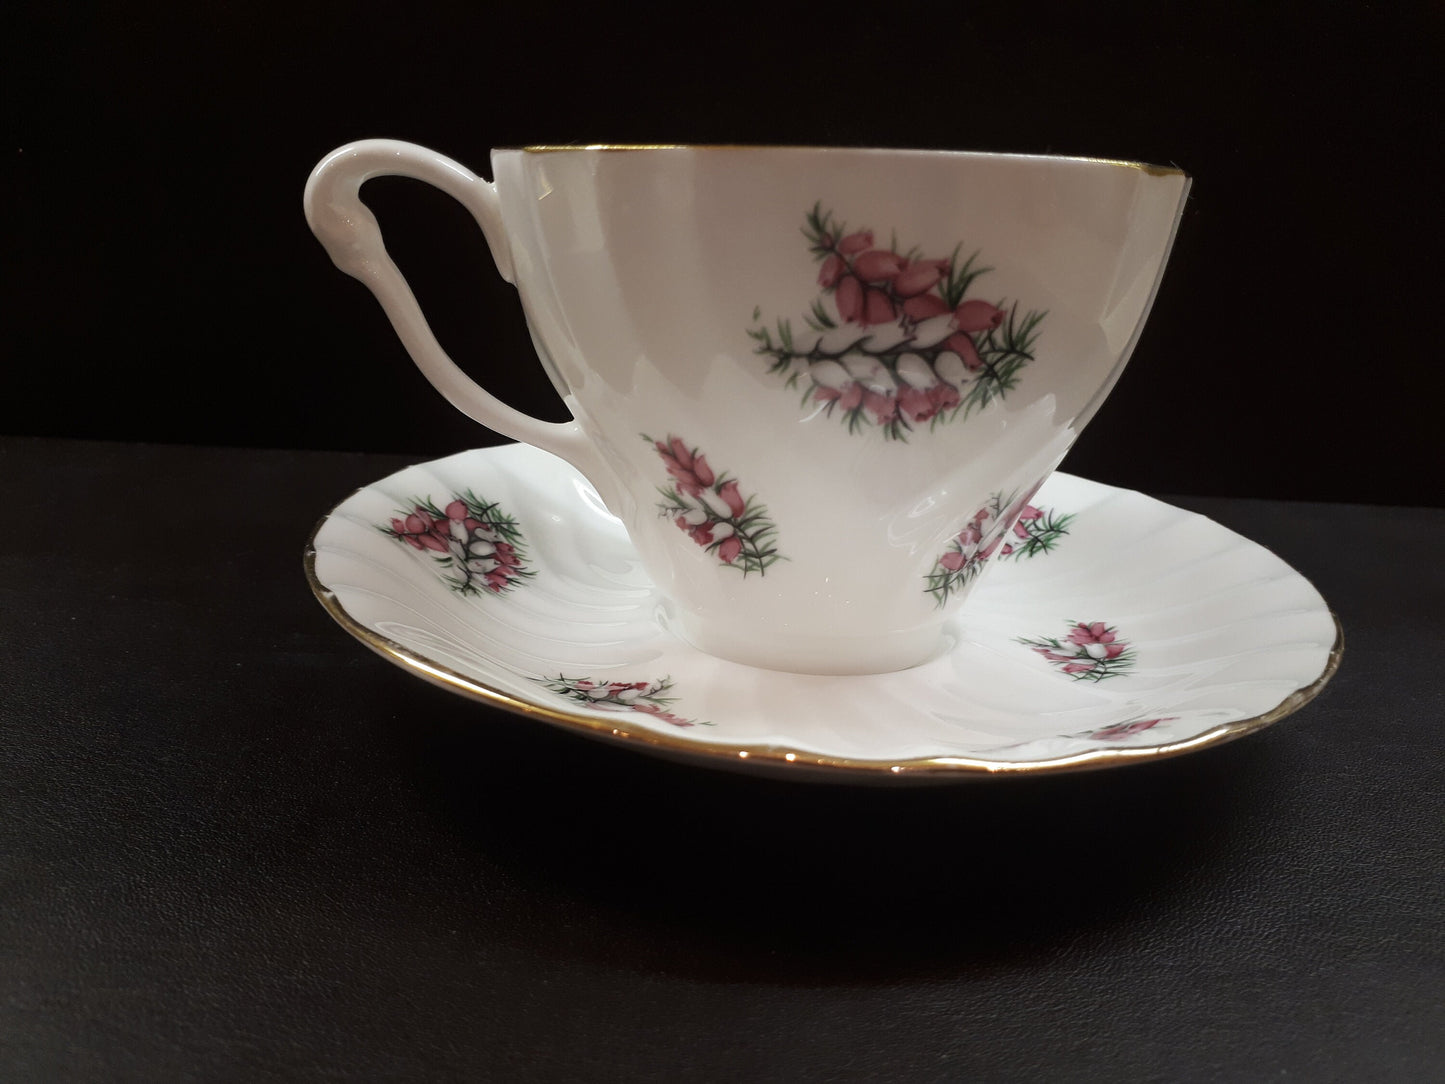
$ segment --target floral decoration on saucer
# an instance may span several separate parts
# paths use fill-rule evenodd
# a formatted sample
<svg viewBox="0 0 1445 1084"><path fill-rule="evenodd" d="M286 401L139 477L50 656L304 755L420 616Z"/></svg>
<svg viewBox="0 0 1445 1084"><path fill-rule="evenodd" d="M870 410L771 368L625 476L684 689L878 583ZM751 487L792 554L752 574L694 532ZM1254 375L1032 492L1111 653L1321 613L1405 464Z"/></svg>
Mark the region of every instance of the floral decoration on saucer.
<svg viewBox="0 0 1445 1084"><path fill-rule="evenodd" d="M937 781L1106 767L1195 751L1247 734L1297 710L1321 689L1340 661L1338 625L1318 592L1279 557L1209 520L1135 493L1056 473L1025 501L1033 514L999 544L937 658L906 671L850 677L798 675L734 664L703 654L668 631L668 608L645 573L623 528L571 466L529 446L509 444L413 467L357 491L319 523L306 556L309 581L328 611L360 641L415 675L472 698L583 734L693 763L810 779L864 782ZM653 442L675 492L736 529L752 505L745 486L714 470L699 450L670 438ZM1030 532L1052 522L1048 544Z"/></svg>

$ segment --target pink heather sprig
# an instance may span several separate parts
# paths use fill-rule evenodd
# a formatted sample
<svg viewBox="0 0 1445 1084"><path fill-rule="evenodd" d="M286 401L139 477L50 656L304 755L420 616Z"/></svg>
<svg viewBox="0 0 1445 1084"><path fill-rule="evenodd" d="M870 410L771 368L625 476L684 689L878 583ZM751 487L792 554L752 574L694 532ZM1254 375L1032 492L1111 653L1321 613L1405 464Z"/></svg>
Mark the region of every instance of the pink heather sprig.
<svg viewBox="0 0 1445 1084"><path fill-rule="evenodd" d="M1077 680L1099 681L1128 672L1134 666L1137 656L1132 646L1120 636L1116 628L1099 621L1091 622L1072 622L1064 640L1051 637L1037 638L1019 638L1018 642L1029 647L1059 669L1063 673Z"/></svg>
<svg viewBox="0 0 1445 1084"><path fill-rule="evenodd" d="M934 596L937 605L942 606L980 574L990 558L1030 557L1049 552L1067 532L1073 516L1038 508L1028 503L1040 487L1037 483L1021 497L1004 498L1001 493L994 493L959 534L953 538L925 578L925 590Z"/></svg>
<svg viewBox="0 0 1445 1084"><path fill-rule="evenodd" d="M1084 733L1078 736L1092 739L1114 741L1145 732L1160 724L1174 721L1175 716L1132 721L1113 725Z"/></svg>
<svg viewBox="0 0 1445 1084"><path fill-rule="evenodd" d="M536 574L525 567L525 544L515 520L501 512L496 502L486 501L468 490L439 508L430 498L412 498L412 509L393 518L380 530L420 551L429 552L450 574L445 577L449 585L460 594L504 593L520 581Z"/></svg>
<svg viewBox="0 0 1445 1084"><path fill-rule="evenodd" d="M666 677L652 681L630 682L606 682L585 678L569 678L559 674L555 679L539 679L547 689L572 701L592 707L636 711L674 726L685 728L700 725L711 725L682 717L668 710L677 698L664 695L673 688L672 678Z"/></svg>
<svg viewBox="0 0 1445 1084"><path fill-rule="evenodd" d="M697 447L689 447L680 437L669 435L665 441L644 436L662 460L672 484L658 489L663 499L658 505L659 512L724 565L739 569L745 576L754 572L762 575L780 556L775 545L776 529L763 505L754 498L744 498L737 479L717 474Z"/></svg>
<svg viewBox="0 0 1445 1084"><path fill-rule="evenodd" d="M815 334L804 340L794 335L790 320L778 319L775 329L760 324L749 331L759 354L770 358L770 372L786 374L789 387L808 375L805 397L830 415L838 412L852 432L869 425L880 427L890 439L906 439L906 433L927 422L930 426L986 406L1016 386L1019 370L1031 360L1043 312L1018 313L1018 305L965 297L974 280L991 269L975 266L978 253L959 263L960 245L949 258L925 258L913 250L899 253L897 243L879 247L870 228L851 232L818 204L807 214L803 231L820 266L817 280L822 292L805 321ZM822 303L831 296L832 312Z"/></svg>

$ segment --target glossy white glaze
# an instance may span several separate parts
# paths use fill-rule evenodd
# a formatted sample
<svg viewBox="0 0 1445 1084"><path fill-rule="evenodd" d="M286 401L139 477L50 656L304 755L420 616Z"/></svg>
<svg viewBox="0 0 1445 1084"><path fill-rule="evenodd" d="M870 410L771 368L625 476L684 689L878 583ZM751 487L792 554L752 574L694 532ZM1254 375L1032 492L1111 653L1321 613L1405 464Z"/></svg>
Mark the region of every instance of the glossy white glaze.
<svg viewBox="0 0 1445 1084"><path fill-rule="evenodd" d="M810 768L859 779L1028 772L1119 763L1211 745L1285 714L1320 684L1335 660L1336 626L1319 592L1277 556L1209 520L1134 493L1055 473L1034 500L1038 507L1071 520L1050 551L996 561L964 610L947 625L948 648L922 665L895 673L833 677L791 674L734 663L701 652L663 629L665 602L623 529L581 475L549 454L519 445L475 451L406 470L358 491L327 516L314 537L313 586L350 631L408 670L452 688L577 730L688 760L801 776ZM449 581L444 554L406 545L384 529L422 498L439 506L466 490L495 503L521 530L524 578L502 593L461 593ZM1077 621L1114 628L1122 666L1098 680L1071 674L1025 641L1062 638ZM547 684L558 680L645 687L593 704ZM1085 665L1108 651L1096 644L1069 647Z"/></svg>
<svg viewBox="0 0 1445 1084"><path fill-rule="evenodd" d="M943 628L973 587L962 582L942 599L920 587L942 552L994 495L1022 498L1053 469L1118 377L1151 305L1188 187L1184 174L1092 160L956 153L810 149L698 148L495 151L493 185L433 151L388 141L369 141L336 151L318 166L306 192L307 217L340 266L373 288L423 372L463 411L502 433L557 453L585 473L620 520L669 606L671 629L700 648L733 661L809 673L872 673L908 667L941 649ZM524 417L471 383L438 347L356 193L365 178L396 172L428 180L465 203L482 226L502 274L516 283L540 356L576 421L558 426ZM968 295L985 307L1043 314L1031 356L1003 398L884 432L881 412L933 388L959 397L987 373L927 352L959 326L956 313L913 322L889 284L857 287L897 317L869 324L819 281L824 259L799 230L809 210L838 216L884 260L977 256L989 269ZM658 493L677 481L657 448L673 438L767 514L770 564L744 576L736 542L721 547L718 534L735 532L714 490L715 515L694 500L694 523ZM815 358L774 374L750 332L781 325ZM886 404L844 426L821 396L867 387ZM923 353L882 366L874 357L885 340L905 340ZM811 333L806 322L816 301L837 329Z"/></svg>

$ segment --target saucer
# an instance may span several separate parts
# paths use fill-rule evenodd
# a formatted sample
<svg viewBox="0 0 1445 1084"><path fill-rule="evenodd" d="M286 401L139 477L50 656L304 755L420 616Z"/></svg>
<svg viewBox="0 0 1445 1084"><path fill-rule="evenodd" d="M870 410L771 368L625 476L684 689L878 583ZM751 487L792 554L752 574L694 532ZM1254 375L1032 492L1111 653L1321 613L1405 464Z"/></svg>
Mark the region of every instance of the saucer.
<svg viewBox="0 0 1445 1084"><path fill-rule="evenodd" d="M1292 713L1318 693L1339 665L1342 643L1339 625L1315 588L1275 554L1203 517L1132 492L1056 472L1046 483L950 628L947 650L912 670L877 675L824 677L756 669L703 654L667 631L667 605L646 575L625 532L584 478L560 459L523 444L467 452L404 470L353 493L319 523L305 553L308 580L329 614L366 645L420 678L515 713L674 759L798 778L850 781L948 780L1100 768L1191 752L1250 733Z"/></svg>

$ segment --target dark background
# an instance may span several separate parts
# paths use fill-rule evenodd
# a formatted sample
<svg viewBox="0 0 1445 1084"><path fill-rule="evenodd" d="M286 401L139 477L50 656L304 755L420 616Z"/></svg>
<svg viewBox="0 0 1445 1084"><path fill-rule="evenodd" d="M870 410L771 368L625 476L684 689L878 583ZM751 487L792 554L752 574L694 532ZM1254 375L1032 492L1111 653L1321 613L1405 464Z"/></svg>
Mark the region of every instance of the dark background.
<svg viewBox="0 0 1445 1084"><path fill-rule="evenodd" d="M7 1081L634 1079L638 1080L1435 1080L1445 1062L1441 850L1441 511L1227 499L1240 496L1445 504L1438 446L1439 172L1426 166L1440 129L1440 4L1064 5L675 8L668 20L614 6L553 15L544 5L217 2L97 6L24 1L0 8L0 504L13 518L0 537L0 1070ZM370 295L334 268L305 228L299 200L308 170L332 146L369 135L415 139L484 171L491 145L592 140L851 143L1078 153L1179 163L1197 180L1162 294L1131 369L1067 463L1080 474L1163 493L1278 552L1319 587L1347 630L1344 666L1321 698L1287 721L1225 748L1116 772L909 791L808 787L682 768L503 715L415 682L344 636L300 586L299 544L318 513L401 463L493 439L456 413L414 372ZM558 417L560 407L532 357L517 307L465 212L425 187L394 181L367 190L445 345L516 403ZM164 442L358 450L398 455L166 447ZM136 446L24 440L11 433L125 439Z"/></svg>
<svg viewBox="0 0 1445 1084"><path fill-rule="evenodd" d="M1179 164L1197 179L1169 271L1131 368L1065 466L1102 481L1159 492L1445 505L1437 445L1438 175L1426 173L1417 148L1438 134L1443 18L1439 4L1299 3L1253 6L968 4L746 9L675 6L671 19L606 5L303 3L21 6L4 36L3 335L0 434L398 452L424 458L498 440L449 408L411 367L374 300L332 267L301 218L301 191L310 168L333 145L375 135L420 141L488 174L489 147L533 143L660 141L879 145L1079 154ZM563 410L533 357L514 295L493 271L479 232L450 199L409 181L375 181L366 191L444 346L512 403L556 420Z"/></svg>

